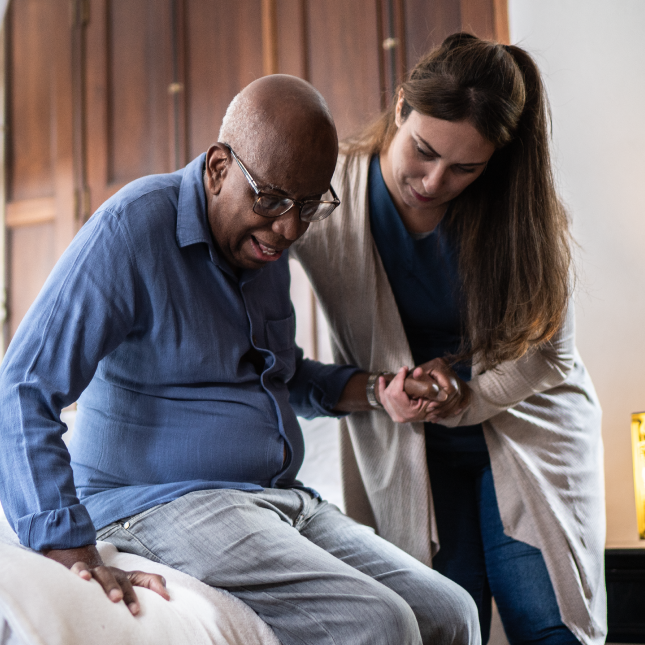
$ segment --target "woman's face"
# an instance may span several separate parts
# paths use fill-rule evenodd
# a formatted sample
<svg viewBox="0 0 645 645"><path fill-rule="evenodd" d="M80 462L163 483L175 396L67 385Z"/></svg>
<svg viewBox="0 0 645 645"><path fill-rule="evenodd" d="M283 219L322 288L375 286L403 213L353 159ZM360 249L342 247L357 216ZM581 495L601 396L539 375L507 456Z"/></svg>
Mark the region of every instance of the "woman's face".
<svg viewBox="0 0 645 645"><path fill-rule="evenodd" d="M483 172L495 149L493 144L482 136L469 121L448 121L421 114L413 110L404 122L401 118L402 94L397 104L396 121L398 129L388 149L381 154L381 166L386 184L403 219L410 230L423 230L423 220L432 224L432 229L439 222L449 202L456 197Z"/></svg>

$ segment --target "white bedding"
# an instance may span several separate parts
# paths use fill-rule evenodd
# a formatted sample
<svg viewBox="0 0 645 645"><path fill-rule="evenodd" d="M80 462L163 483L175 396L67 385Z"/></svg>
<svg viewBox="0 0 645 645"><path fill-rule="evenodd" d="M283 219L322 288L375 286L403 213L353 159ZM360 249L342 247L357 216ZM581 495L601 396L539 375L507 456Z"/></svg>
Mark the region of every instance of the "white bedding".
<svg viewBox="0 0 645 645"><path fill-rule="evenodd" d="M278 640L268 626L246 605L230 594L210 587L185 574L131 554L119 553L110 543L100 542L98 548L106 563L126 570L139 569L161 574L166 578L171 600L167 602L151 590L136 588L142 609L140 615L133 618L123 603L114 604L108 600L98 583L84 581L61 565L18 545L5 518L0 521L0 645L112 645L117 642L123 645L166 645L188 643L194 645L279 645Z"/></svg>
<svg viewBox="0 0 645 645"><path fill-rule="evenodd" d="M167 645L280 645L270 628L247 606L225 591L212 588L185 574L137 556L118 552L111 544L99 541L98 548L106 564L127 570L136 569L159 573L166 578L171 601L167 602L150 590L137 588L142 610L140 615L133 618L123 603L112 604L97 583L84 581L60 565L20 546L0 507L0 645ZM315 488L328 500L341 506L336 423L331 419L319 419L312 421L301 420L307 453L300 475L303 481Z"/></svg>

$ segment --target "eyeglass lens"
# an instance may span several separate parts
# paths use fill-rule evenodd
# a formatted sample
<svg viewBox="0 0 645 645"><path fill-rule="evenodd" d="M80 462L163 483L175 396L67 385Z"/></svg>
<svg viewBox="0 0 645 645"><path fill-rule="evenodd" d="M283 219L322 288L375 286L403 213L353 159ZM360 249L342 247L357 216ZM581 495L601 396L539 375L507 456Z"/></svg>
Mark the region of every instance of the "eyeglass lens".
<svg viewBox="0 0 645 645"><path fill-rule="evenodd" d="M277 217L288 211L295 204L290 198L278 198L267 195L259 195L255 203L254 210L259 214L268 217ZM311 201L303 203L300 212L300 218L304 221L315 221L323 219L329 215L335 208L334 203L325 203L326 199L322 201ZM323 198L329 198L330 202L334 199L329 191Z"/></svg>

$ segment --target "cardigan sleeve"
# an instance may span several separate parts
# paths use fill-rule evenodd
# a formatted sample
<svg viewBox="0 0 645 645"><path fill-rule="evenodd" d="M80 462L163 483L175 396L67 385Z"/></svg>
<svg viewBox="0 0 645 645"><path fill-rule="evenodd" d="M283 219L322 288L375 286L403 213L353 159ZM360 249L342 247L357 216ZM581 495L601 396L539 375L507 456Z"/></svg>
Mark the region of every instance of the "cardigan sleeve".
<svg viewBox="0 0 645 645"><path fill-rule="evenodd" d="M563 324L551 340L530 351L524 356L516 360L506 362L491 370L474 375L469 384L472 394L471 403L461 415L438 421L442 425L450 427L479 424L514 406L535 394L552 389L563 383L574 366L575 348L575 331L574 308L570 304Z"/></svg>

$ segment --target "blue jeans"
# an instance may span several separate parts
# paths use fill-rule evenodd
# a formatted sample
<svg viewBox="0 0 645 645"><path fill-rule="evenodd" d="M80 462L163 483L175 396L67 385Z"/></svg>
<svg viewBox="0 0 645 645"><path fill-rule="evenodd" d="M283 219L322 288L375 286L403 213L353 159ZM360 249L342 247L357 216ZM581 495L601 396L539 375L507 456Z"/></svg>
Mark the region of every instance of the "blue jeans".
<svg viewBox="0 0 645 645"><path fill-rule="evenodd" d="M266 489L259 493L234 490L211 490L197 491L101 529L96 537L113 543L119 550L134 553L183 571L212 586L224 588L245 602L270 625L283 645L362 645L481 645L476 606L463 589L342 514L337 508L301 490Z"/></svg>
<svg viewBox="0 0 645 645"><path fill-rule="evenodd" d="M476 602L479 612L483 644L487 642L490 634L491 612L491 597L495 598L506 635L511 645L527 644L544 645L578 645L579 642L562 622L555 595L543 557L539 549L505 536L497 502L488 452L438 452L428 450L428 462L441 549L433 561L434 568L466 589Z"/></svg>

